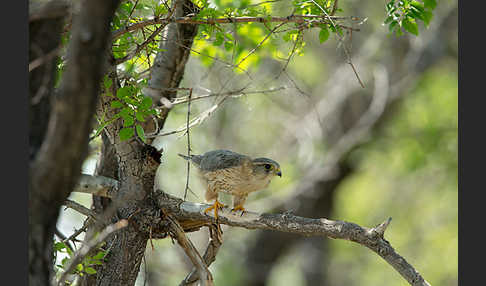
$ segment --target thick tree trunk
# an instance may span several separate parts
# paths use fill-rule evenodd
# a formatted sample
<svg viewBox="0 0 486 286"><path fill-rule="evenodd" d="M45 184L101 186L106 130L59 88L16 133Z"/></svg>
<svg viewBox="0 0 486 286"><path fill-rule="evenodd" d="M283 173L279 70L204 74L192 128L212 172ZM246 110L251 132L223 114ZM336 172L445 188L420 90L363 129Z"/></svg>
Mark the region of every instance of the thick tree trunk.
<svg viewBox="0 0 486 286"><path fill-rule="evenodd" d="M51 99L54 74L55 60L51 61L30 75L31 87L31 99L35 99L33 92L37 93L45 87L38 99L31 103L30 116L31 120L30 139L31 156L29 190L29 285L49 285L52 278L52 243L60 207L70 193L80 173L81 165L87 152L88 140L102 73L106 44L110 36L109 24L119 1L100 1L86 0L78 17L74 19L72 35L68 50L67 62L58 94ZM50 52L59 45L62 18L54 18L50 15L44 20L32 21L30 25L31 56L36 57L43 56L35 51L41 50L40 54ZM48 78L47 84L38 78L43 76Z"/></svg>
<svg viewBox="0 0 486 286"><path fill-rule="evenodd" d="M42 207L42 202L38 200L38 196L32 192L32 185L29 181L29 206L29 285L48 285L50 277L52 276L52 247L48 247L52 239L56 220L50 221L57 213L57 209L53 208L48 208L44 209L45 216L37 216L35 212ZM31 162L34 160L44 140L50 113L51 101L51 96L54 85L55 74L57 57L54 57L29 73L29 140L29 158ZM63 16L53 18L37 20L29 22L29 63L38 58L44 57L57 48L60 42L60 35L62 28ZM34 221L33 217L38 217Z"/></svg>
<svg viewBox="0 0 486 286"><path fill-rule="evenodd" d="M150 194L153 190L154 180L157 168L147 163L147 146L136 139L130 141L120 142L118 132L121 127L120 123L116 123L106 128L108 135L104 137L101 159L97 169L98 174L114 178L120 181L120 189L117 197L113 201L117 206L117 211L111 222L123 218L129 218L129 226L119 232L107 241L107 247L110 251L106 258L106 263L97 271L95 285L134 285L137 277L149 235L151 225L156 225L156 221L149 218L153 215L157 218L157 214L146 214L152 209ZM144 90L145 95L151 96L155 105L161 106L160 98L164 97L170 100L177 95L173 92L167 93L167 89L178 88L183 75L185 66L188 59L193 40L197 32L197 26L186 24L169 24L164 31L165 39L160 44L161 51L157 56L151 71L151 78L148 89ZM174 1L172 8L175 15L182 16L192 13L197 12L192 2L187 0ZM106 199L94 198L95 209L100 213L109 209ZM162 128L169 111L167 108L158 121L158 127ZM103 98L101 104L109 106L111 98ZM144 126L145 132L153 132L155 125L151 126ZM94 280L89 279L90 283L84 285L93 285Z"/></svg>

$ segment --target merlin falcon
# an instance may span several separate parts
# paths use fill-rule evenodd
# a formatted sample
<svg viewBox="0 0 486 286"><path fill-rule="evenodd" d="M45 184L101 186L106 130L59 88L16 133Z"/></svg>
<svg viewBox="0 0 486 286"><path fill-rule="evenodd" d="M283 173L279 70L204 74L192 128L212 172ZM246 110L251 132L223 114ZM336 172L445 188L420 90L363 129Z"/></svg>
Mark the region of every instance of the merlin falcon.
<svg viewBox="0 0 486 286"><path fill-rule="evenodd" d="M269 184L274 176L282 176L280 166L276 161L266 158L253 158L228 150L213 150L200 155L193 155L189 156L177 154L186 160L191 161L198 170L199 176L206 185L205 199L208 201L215 200L213 205L205 210L206 213L214 209L214 213L216 220L218 217L218 210L226 206L218 201L218 193L221 192L227 193L233 196L233 207L232 211L245 211L243 206L249 193L257 191L266 188Z"/></svg>

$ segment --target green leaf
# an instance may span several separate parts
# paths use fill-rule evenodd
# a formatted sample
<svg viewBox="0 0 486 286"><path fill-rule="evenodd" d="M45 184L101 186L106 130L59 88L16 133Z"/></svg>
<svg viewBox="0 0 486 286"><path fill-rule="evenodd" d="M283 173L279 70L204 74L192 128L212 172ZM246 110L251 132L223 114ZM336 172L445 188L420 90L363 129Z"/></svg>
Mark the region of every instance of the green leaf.
<svg viewBox="0 0 486 286"><path fill-rule="evenodd" d="M431 10L435 9L435 8L437 4L436 0L424 0L424 5L425 9L431 9Z"/></svg>
<svg viewBox="0 0 486 286"><path fill-rule="evenodd" d="M63 258L61 262L62 266L63 269L65 267L67 262L69 261L69 257L64 257L66 258Z"/></svg>
<svg viewBox="0 0 486 286"><path fill-rule="evenodd" d="M319 33L319 39L320 43L322 43L326 41L329 37L330 34L328 29L326 28L321 28L320 32Z"/></svg>
<svg viewBox="0 0 486 286"><path fill-rule="evenodd" d="M427 28L433 16L432 12L428 11L424 11L423 15L424 17L423 21L426 26Z"/></svg>
<svg viewBox="0 0 486 286"><path fill-rule="evenodd" d="M393 31L396 27L398 24L398 22L394 20L395 21L392 21L389 25L389 31L392 32L393 32Z"/></svg>
<svg viewBox="0 0 486 286"><path fill-rule="evenodd" d="M417 23L412 19L407 18L402 21L402 25L405 30L417 36L419 34L418 27Z"/></svg>
<svg viewBox="0 0 486 286"><path fill-rule="evenodd" d="M411 6L419 11L422 12L424 11L424 4L420 2L416 1L412 1L410 4Z"/></svg>
<svg viewBox="0 0 486 286"><path fill-rule="evenodd" d="M103 82L105 89L109 89L110 88L112 84L112 80L109 76L105 76L104 78L104 82Z"/></svg>
<svg viewBox="0 0 486 286"><path fill-rule="evenodd" d="M396 36L399 37L403 35L403 33L402 29L398 28L394 31L396 32Z"/></svg>
<svg viewBox="0 0 486 286"><path fill-rule="evenodd" d="M112 109L117 108L122 108L124 106L120 101L114 100L113 102L112 100L110 105Z"/></svg>
<svg viewBox="0 0 486 286"><path fill-rule="evenodd" d="M65 248L69 256L72 256L73 255L73 251L69 248L67 247Z"/></svg>
<svg viewBox="0 0 486 286"><path fill-rule="evenodd" d="M116 96L121 99L125 98L130 96L130 88L127 86L123 86L125 87L120 88L117 90L117 94Z"/></svg>
<svg viewBox="0 0 486 286"><path fill-rule="evenodd" d="M133 117L134 111L129 107L125 107L117 114L120 114L121 117L125 119L128 117Z"/></svg>
<svg viewBox="0 0 486 286"><path fill-rule="evenodd" d="M138 125L137 123L136 127L136 131L139 138L145 143L146 143L146 139L145 135L144 130L141 125Z"/></svg>
<svg viewBox="0 0 486 286"><path fill-rule="evenodd" d="M86 273L89 274L95 274L97 272L94 268L90 267L86 267L85 270Z"/></svg>
<svg viewBox="0 0 486 286"><path fill-rule="evenodd" d="M135 115L135 116L138 121L145 122L145 114L143 112L139 111L137 111Z"/></svg>
<svg viewBox="0 0 486 286"><path fill-rule="evenodd" d="M133 125L135 120L134 121L134 117L130 116L126 116L128 117L124 117L124 121L123 125L124 127L128 127Z"/></svg>
<svg viewBox="0 0 486 286"><path fill-rule="evenodd" d="M224 39L224 35L223 32L217 32L215 36L215 41L213 43L214 46L219 46L223 43Z"/></svg>
<svg viewBox="0 0 486 286"><path fill-rule="evenodd" d="M77 264L76 266L76 270L81 271L83 271L83 265L81 264Z"/></svg>
<svg viewBox="0 0 486 286"><path fill-rule="evenodd" d="M224 47L226 51L229 51L233 48L234 44L232 41L227 41L224 43Z"/></svg>
<svg viewBox="0 0 486 286"><path fill-rule="evenodd" d="M54 249L55 251L59 251L63 249L67 248L64 242L58 242L54 244Z"/></svg>
<svg viewBox="0 0 486 286"><path fill-rule="evenodd" d="M148 96L144 96L140 105L139 108L146 109L148 109L152 107L153 102L152 98Z"/></svg>
<svg viewBox="0 0 486 286"><path fill-rule="evenodd" d="M134 129L132 127L128 127L126 128L122 128L119 133L119 136L121 141L125 141L133 137L134 133Z"/></svg>

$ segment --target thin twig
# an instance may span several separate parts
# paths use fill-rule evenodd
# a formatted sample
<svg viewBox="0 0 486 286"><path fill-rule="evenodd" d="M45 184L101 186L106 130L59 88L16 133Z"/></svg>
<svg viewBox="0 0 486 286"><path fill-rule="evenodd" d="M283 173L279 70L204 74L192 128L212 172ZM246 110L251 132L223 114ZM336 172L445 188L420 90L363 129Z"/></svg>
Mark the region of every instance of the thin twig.
<svg viewBox="0 0 486 286"><path fill-rule="evenodd" d="M353 71L359 82L362 88L365 88L364 84L361 79L354 66L351 59L350 53L347 47L344 42L343 38L342 37L337 29L336 25L329 14L314 0L309 0L312 2L324 13L331 24L334 28L336 32L336 34L339 38L343 46L343 49L345 53L347 60L348 64L352 67Z"/></svg>
<svg viewBox="0 0 486 286"><path fill-rule="evenodd" d="M64 241L68 239L67 238L56 226L55 231L55 235L59 237L61 241L62 242L72 251L74 252L75 251L74 248L69 241Z"/></svg>
<svg viewBox="0 0 486 286"><path fill-rule="evenodd" d="M274 78L274 79L278 79L281 75L287 68L291 59L295 53L297 45L298 42L300 37L301 37L302 29L299 29L299 31L294 42L294 43L293 47L289 56L285 61L285 65L284 66L280 71Z"/></svg>
<svg viewBox="0 0 486 286"><path fill-rule="evenodd" d="M59 279L58 282L59 285L65 285L67 276L74 268L78 264L79 264L86 255L95 247L100 243L104 241L109 235L118 230L127 226L128 222L125 218L115 223L108 226L97 236L82 246L79 250L75 252L73 256L67 263L65 270Z"/></svg>
<svg viewBox="0 0 486 286"><path fill-rule="evenodd" d="M50 61L60 54L60 53L62 50L62 46L60 46L45 54L45 55L38 58L37 58L29 63L29 72L33 71L35 69L40 66L44 63L48 61Z"/></svg>
<svg viewBox="0 0 486 286"><path fill-rule="evenodd" d="M243 62L259 48L274 32L280 27L286 23L281 23L276 26L259 42L257 46L252 49L249 53L236 64L236 66L238 66Z"/></svg>
<svg viewBox="0 0 486 286"><path fill-rule="evenodd" d="M195 118L190 122L189 126L185 126L175 130L156 135L151 136L150 138L166 136L184 132L190 128L197 125L201 124L203 122L218 108L229 96L223 96L221 100L220 100L210 108L202 112Z"/></svg>
<svg viewBox="0 0 486 286"><path fill-rule="evenodd" d="M95 212L83 206L82 205L70 200L66 200L63 204L68 208L70 208L82 214L95 220L97 219L96 216L97 216Z"/></svg>
<svg viewBox="0 0 486 286"><path fill-rule="evenodd" d="M186 124L187 144L187 156L190 158L191 149L190 144L190 131L189 126L190 116L190 112L192 93L192 88L189 89L188 101L188 105L187 116ZM189 183L190 167L191 162L188 159L187 164L187 175L185 188L184 193L184 200L186 199L187 193L189 187Z"/></svg>
<svg viewBox="0 0 486 286"><path fill-rule="evenodd" d="M90 226L93 222L93 220L89 218L88 218L83 222L83 226L79 229L74 232L71 236L61 241L65 243L69 241L73 241L73 242L77 241L76 237L82 233L85 232L89 225Z"/></svg>
<svg viewBox="0 0 486 286"><path fill-rule="evenodd" d="M163 24L165 25L160 25L142 44L136 46L138 47L134 50L134 51L127 55L121 58L115 59L114 64L114 65L118 65L133 58L135 56L151 42L152 42L157 35L164 29L167 24Z"/></svg>
<svg viewBox="0 0 486 286"><path fill-rule="evenodd" d="M222 93L211 93L202 95L195 97L194 97L190 100L193 101L207 98L212 97L221 96L225 96L238 97L243 95L258 94L262 94L271 93L279 91L286 89L286 87L279 87L277 88L273 88L265 90L243 91L243 89L233 90L235 91L230 91ZM186 97L179 97L181 98L177 98L170 104L173 106L181 104L188 102L188 98Z"/></svg>

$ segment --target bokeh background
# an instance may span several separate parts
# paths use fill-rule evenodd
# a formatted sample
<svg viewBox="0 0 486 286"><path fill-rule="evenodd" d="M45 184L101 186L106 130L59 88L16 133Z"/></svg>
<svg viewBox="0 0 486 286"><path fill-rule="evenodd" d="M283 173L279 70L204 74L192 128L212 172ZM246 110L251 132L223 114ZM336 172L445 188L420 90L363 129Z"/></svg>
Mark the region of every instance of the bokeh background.
<svg viewBox="0 0 486 286"><path fill-rule="evenodd" d="M429 27L420 26L420 35L395 36L382 24L386 14L381 1L340 1L340 7L349 15L367 18L358 31L346 35L344 42L350 50L352 62L366 87L362 88L344 53L341 40L332 35L324 44L319 43L317 31L307 31L304 36L306 43L303 54L293 56L284 70L291 43L276 39L245 61L246 74L239 72L218 61L209 62L204 56L193 54L189 61L181 87L192 87L195 94L226 92L242 89L248 94L228 97L201 123L190 130L192 152L197 154L216 149L228 149L253 156L272 158L280 163L284 177L274 179L267 189L250 195L245 208L259 212L291 212L296 215L347 221L370 227L377 225L389 217L393 219L385 235L397 252L403 256L433 285L452 286L458 284L458 166L457 162L458 90L458 30L457 1L440 0ZM375 253L353 242L257 230L249 230L223 226L223 244L214 263L210 267L217 285L348 285L408 285L406 281ZM169 239L153 241L154 249L148 246L137 285L178 285L193 266L180 248ZM158 174L157 185L166 192L183 197L188 165L176 153L187 153L187 138L179 133L157 138L155 145L164 149L163 161ZM173 108L164 127L164 133L186 125L187 105L181 104ZM83 218L70 210L63 210L59 228L67 234L82 225ZM204 202L203 188L191 166L188 201ZM191 102L191 115L195 116L208 110L221 100L221 96ZM203 253L207 243L208 231L204 229L188 235ZM91 154L84 166L84 173L93 173L99 150L94 139ZM276 1L272 6L277 15L288 15L289 5L282 1ZM196 41L194 49L218 56L207 42ZM88 195L73 194L71 198L89 207L92 201ZM248 29L257 41L266 35L250 25ZM222 195L222 201L229 204L232 198Z"/></svg>

